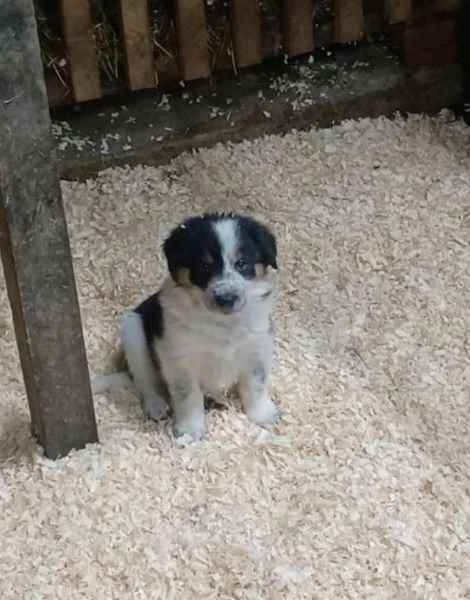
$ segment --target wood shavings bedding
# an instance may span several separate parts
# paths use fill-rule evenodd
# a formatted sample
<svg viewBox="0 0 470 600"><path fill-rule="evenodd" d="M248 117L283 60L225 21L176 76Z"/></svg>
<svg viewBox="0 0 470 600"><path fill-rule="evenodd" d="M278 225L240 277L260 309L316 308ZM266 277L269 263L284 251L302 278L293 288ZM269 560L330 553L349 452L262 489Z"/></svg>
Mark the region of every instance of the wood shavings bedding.
<svg viewBox="0 0 470 600"><path fill-rule="evenodd" d="M391 598L462 599L470 595L470 417L468 406L470 367L468 332L470 297L470 184L468 130L445 113L433 118L417 117L346 122L332 129L275 136L236 145L222 145L177 159L165 167L108 170L87 184L63 183L89 360L93 371L105 369L115 344L119 315L156 288L165 270L160 244L170 227L187 215L213 209L234 209L264 219L277 233L280 252L279 294L275 322L277 341L272 389L281 410L280 424L266 432L249 423L237 407L209 413L207 437L200 443L183 446L169 435L168 426L143 421L137 398L127 391L95 397L101 443L54 463L44 459L29 435L29 419L5 290L1 288L0 330L1 408L0 465L0 595L2 599L151 598L283 599Z"/></svg>

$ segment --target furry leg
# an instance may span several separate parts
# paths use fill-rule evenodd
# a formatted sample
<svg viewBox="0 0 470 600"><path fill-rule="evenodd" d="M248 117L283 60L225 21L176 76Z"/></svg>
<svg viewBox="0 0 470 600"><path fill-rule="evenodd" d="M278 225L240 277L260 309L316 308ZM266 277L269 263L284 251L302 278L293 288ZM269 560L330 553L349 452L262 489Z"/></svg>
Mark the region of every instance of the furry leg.
<svg viewBox="0 0 470 600"><path fill-rule="evenodd" d="M143 409L145 414L153 420L157 421L166 417L168 413L168 408L165 400L158 392L158 375L149 352L141 317L136 312L130 311L124 317L122 323L121 334L124 351L128 366L133 379L134 386L141 393L143 400Z"/></svg>

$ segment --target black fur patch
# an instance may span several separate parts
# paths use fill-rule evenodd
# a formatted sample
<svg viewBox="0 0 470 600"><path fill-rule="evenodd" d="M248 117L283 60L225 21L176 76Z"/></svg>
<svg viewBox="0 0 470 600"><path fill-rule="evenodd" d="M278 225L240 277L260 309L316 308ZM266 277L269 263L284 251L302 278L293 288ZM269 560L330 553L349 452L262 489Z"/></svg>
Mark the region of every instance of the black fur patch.
<svg viewBox="0 0 470 600"><path fill-rule="evenodd" d="M134 312L140 315L142 320L145 335L147 343L150 349L152 349L154 338L159 338L163 337L164 327L163 311L159 299L159 293L155 293L142 302L141 304L134 309Z"/></svg>
<svg viewBox="0 0 470 600"><path fill-rule="evenodd" d="M240 216L236 217L238 226L242 250L244 246L248 247L253 262L262 264L266 267L270 266L277 270L277 246L275 237L266 226L249 217Z"/></svg>
<svg viewBox="0 0 470 600"><path fill-rule="evenodd" d="M223 272L223 261L219 241L212 226L214 222L222 218L215 215L204 215L200 217L194 217L185 221L171 232L164 244L164 250L167 260L169 272L173 274L183 268L188 269L191 283L205 290L211 278Z"/></svg>
<svg viewBox="0 0 470 600"><path fill-rule="evenodd" d="M224 267L220 242L214 229L213 225L222 220L232 220L236 229L240 244L238 250L240 255L234 266L242 276L248 279L255 278L255 265L260 264L277 268L277 251L275 238L268 228L250 217L239 216L234 214L218 213L206 213L199 217L194 217L185 221L171 232L164 244L164 250L170 273L174 275L181 269L188 269L190 282L201 289L205 289L212 278L222 273Z"/></svg>

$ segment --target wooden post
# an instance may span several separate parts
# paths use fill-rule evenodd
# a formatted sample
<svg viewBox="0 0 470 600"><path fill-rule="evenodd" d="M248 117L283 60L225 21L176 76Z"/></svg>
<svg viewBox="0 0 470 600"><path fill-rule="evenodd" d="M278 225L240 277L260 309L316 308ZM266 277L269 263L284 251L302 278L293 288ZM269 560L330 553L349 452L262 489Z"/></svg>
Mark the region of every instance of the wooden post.
<svg viewBox="0 0 470 600"><path fill-rule="evenodd" d="M458 10L468 2L468 0L433 0L432 5L433 9L437 12L453 12Z"/></svg>
<svg viewBox="0 0 470 600"><path fill-rule="evenodd" d="M153 65L153 55L149 23L149 19L148 4L147 0L120 0L121 30L123 32L126 61L126 72L128 85L131 90L136 90L155 87L156 82Z"/></svg>
<svg viewBox="0 0 470 600"><path fill-rule="evenodd" d="M262 62L261 49L261 8L259 0L229 0L230 19L232 35L232 43L234 51L236 63L238 67L244 67Z"/></svg>
<svg viewBox="0 0 470 600"><path fill-rule="evenodd" d="M339 43L346 43L356 41L361 39L363 35L363 13L362 0L335 0L335 41Z"/></svg>
<svg viewBox="0 0 470 600"><path fill-rule="evenodd" d="M100 79L94 38L93 33L89 0L60 0L60 5L64 35L68 58L68 67L75 101L80 102L96 99L101 97Z"/></svg>
<svg viewBox="0 0 470 600"><path fill-rule="evenodd" d="M174 0L176 20L179 60L183 79L188 80L202 78L210 77L209 57L207 43L207 34L205 14L205 5L204 0Z"/></svg>
<svg viewBox="0 0 470 600"><path fill-rule="evenodd" d="M461 62L462 88L462 107L463 119L466 124L470 126L470 39L469 35L470 29L470 2L465 2L462 7L459 16L458 41L460 64Z"/></svg>
<svg viewBox="0 0 470 600"><path fill-rule="evenodd" d="M294 56L312 52L314 48L313 23L313 9L312 0L282 0L284 46L288 56Z"/></svg>
<svg viewBox="0 0 470 600"><path fill-rule="evenodd" d="M385 16L387 21L391 24L395 24L409 21L412 17L413 9L413 0L386 0L385 5Z"/></svg>
<svg viewBox="0 0 470 600"><path fill-rule="evenodd" d="M34 432L49 458L56 458L98 440L68 236L54 156L54 147L32 0L9 0L0 4L0 249Z"/></svg>

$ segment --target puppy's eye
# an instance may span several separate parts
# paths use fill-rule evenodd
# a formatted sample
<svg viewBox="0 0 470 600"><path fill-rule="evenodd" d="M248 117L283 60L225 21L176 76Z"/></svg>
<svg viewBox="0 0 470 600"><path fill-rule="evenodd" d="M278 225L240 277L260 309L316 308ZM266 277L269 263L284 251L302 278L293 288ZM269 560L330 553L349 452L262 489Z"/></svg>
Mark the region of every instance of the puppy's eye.
<svg viewBox="0 0 470 600"><path fill-rule="evenodd" d="M246 263L244 259L240 258L242 259L237 260L235 264L235 268L239 271L244 270L245 266L246 268Z"/></svg>
<svg viewBox="0 0 470 600"><path fill-rule="evenodd" d="M212 267L211 263L207 262L203 262L202 265L202 270L205 272L210 272L212 268Z"/></svg>

